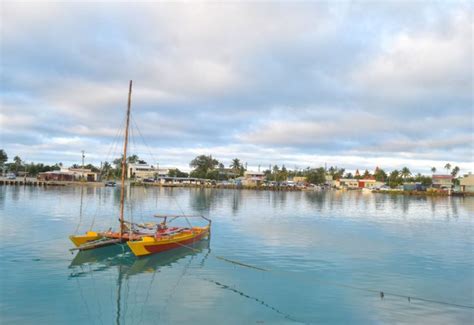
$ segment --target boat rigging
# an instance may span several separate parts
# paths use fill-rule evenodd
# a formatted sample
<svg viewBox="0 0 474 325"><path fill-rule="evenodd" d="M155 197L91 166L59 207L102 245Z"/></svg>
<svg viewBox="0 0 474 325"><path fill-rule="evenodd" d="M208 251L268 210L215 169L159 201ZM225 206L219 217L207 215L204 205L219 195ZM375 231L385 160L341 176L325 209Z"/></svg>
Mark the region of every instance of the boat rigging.
<svg viewBox="0 0 474 325"><path fill-rule="evenodd" d="M102 232L90 231L83 235L72 235L69 237L76 247L72 249L81 251L95 249L116 244L121 244L126 242L133 253L137 256L144 256L196 243L202 239L210 236L211 220L203 216L189 216L185 215L163 216L154 216L163 219L160 223L152 222L140 224L124 220L125 190L125 180L127 169L127 153L129 134L132 87L132 81L130 79L127 105L123 152L121 164L122 168L121 175L119 230L115 231L111 229ZM188 218L197 217L207 222L207 225L199 227L191 225ZM174 226L168 225L178 218L185 218L190 227Z"/></svg>

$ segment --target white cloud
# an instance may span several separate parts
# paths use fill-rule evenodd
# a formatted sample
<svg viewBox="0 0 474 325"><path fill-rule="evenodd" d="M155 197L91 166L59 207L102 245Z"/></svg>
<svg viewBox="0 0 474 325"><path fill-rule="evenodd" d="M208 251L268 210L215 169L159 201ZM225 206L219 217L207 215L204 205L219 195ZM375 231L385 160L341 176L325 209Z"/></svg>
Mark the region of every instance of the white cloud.
<svg viewBox="0 0 474 325"><path fill-rule="evenodd" d="M352 168L356 162L368 167L378 160L398 166L399 158L422 167L429 161L451 160L461 164L472 160L472 148L466 144L473 130L472 95L472 18L463 4L440 6L359 3L355 4L301 3L132 3L68 3L59 1L54 3L28 3L2 2L1 23L1 146L11 152L46 162L76 161L76 153L85 147L96 161L101 160L123 119L126 104L128 80L134 79L133 116L161 164L184 166L197 154L207 153L225 161L238 157L254 166L272 163L306 166L327 162ZM68 143L52 143L50 138L77 139ZM147 154L148 149L139 145L140 154ZM419 8L423 15L413 15Z"/></svg>
<svg viewBox="0 0 474 325"><path fill-rule="evenodd" d="M466 11L447 12L449 19L447 24L443 25L444 30L403 31L385 40L382 46L383 52L375 58L370 58L365 66L357 67L353 75L354 84L375 96L413 100L418 101L420 97L457 96L465 97L470 94L472 99L473 75L473 49L472 45L473 29L472 12Z"/></svg>

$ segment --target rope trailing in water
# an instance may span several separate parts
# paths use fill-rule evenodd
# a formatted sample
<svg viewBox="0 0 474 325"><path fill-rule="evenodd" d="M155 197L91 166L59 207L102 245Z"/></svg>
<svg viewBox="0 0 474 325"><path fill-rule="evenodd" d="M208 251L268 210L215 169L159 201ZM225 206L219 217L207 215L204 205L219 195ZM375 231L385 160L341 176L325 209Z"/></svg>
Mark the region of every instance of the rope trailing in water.
<svg viewBox="0 0 474 325"><path fill-rule="evenodd" d="M244 267L253 269L261 271L270 271L270 270L263 268L255 266L241 262L234 260L229 259L222 256L219 256L212 253L209 253L209 254L217 259L222 260L226 262L230 263ZM190 246L176 242L176 244L189 249L195 252L201 252L201 251Z"/></svg>
<svg viewBox="0 0 474 325"><path fill-rule="evenodd" d="M470 309L474 309L474 306L444 301L420 297L401 294L393 292L389 292L375 289L359 287L340 283L316 280L317 282L329 285L341 287L373 293L379 294L382 300L385 296L389 295L400 298L406 298L410 302L414 300L454 307L461 308ZM267 272L271 272L276 274L281 273L288 274L292 274L293 272L284 271L278 270L273 270L244 263L239 261L233 260L220 256L210 253L210 255L220 260L236 265L260 271ZM176 243L179 245L189 249L195 252L200 252L200 251L190 246L179 243Z"/></svg>
<svg viewBox="0 0 474 325"><path fill-rule="evenodd" d="M228 259L224 257L220 256L214 255L215 258L231 263L237 265L253 269L267 272L271 270L251 265L237 261Z"/></svg>
<svg viewBox="0 0 474 325"><path fill-rule="evenodd" d="M211 279L205 278L200 278L202 279L209 282L214 284L224 289L229 290L242 296L248 299L254 300L263 306L274 311L275 312L281 315L286 319L290 320L294 322L303 323L302 321L298 320L294 317L286 313L281 311L275 307L256 297L254 297L250 296L245 293L230 286Z"/></svg>

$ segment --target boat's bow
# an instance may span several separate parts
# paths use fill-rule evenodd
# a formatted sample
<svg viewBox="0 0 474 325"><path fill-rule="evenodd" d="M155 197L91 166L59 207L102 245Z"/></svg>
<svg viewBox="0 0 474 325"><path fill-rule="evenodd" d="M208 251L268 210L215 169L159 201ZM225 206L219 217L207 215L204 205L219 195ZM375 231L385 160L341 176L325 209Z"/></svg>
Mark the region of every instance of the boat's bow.
<svg viewBox="0 0 474 325"><path fill-rule="evenodd" d="M79 247L89 242L91 242L103 238L101 237L103 236L96 232L92 231L88 231L85 235L73 235L69 236L70 240L73 242L76 247Z"/></svg>

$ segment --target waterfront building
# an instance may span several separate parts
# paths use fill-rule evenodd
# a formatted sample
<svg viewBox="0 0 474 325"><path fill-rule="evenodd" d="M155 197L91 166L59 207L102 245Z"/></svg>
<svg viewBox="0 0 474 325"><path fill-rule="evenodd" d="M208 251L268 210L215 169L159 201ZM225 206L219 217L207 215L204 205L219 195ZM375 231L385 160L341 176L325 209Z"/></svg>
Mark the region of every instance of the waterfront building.
<svg viewBox="0 0 474 325"><path fill-rule="evenodd" d="M448 188L448 189L452 188L452 184L453 176L451 175L433 175L432 178L432 187L435 188Z"/></svg>
<svg viewBox="0 0 474 325"><path fill-rule="evenodd" d="M466 175L464 175L464 177L460 179L460 188L461 192L468 193L474 193L474 174L470 173Z"/></svg>
<svg viewBox="0 0 474 325"><path fill-rule="evenodd" d="M170 168L156 168L152 165L149 165L145 163L133 163L135 164L129 163L127 169L127 178L142 179L166 177L169 175Z"/></svg>
<svg viewBox="0 0 474 325"><path fill-rule="evenodd" d="M243 185L248 186L258 186L262 184L264 180L265 176L263 172L253 171L246 171L244 175L243 184Z"/></svg>
<svg viewBox="0 0 474 325"><path fill-rule="evenodd" d="M75 180L97 181L98 175L98 173L94 172L90 169L82 168L71 168L73 167L65 169L66 168L61 168L61 171L72 173L74 176Z"/></svg>
<svg viewBox="0 0 474 325"><path fill-rule="evenodd" d="M37 179L41 181L73 181L75 180L74 175L68 172L64 172L57 170L58 171L53 171L43 172L38 174Z"/></svg>
<svg viewBox="0 0 474 325"><path fill-rule="evenodd" d="M358 180L356 179L352 179L343 178L339 179L339 186L340 188L351 189L357 189L359 186Z"/></svg>
<svg viewBox="0 0 474 325"><path fill-rule="evenodd" d="M292 180L294 181L292 182L299 183L306 183L307 181L307 177L299 176L294 176Z"/></svg>
<svg viewBox="0 0 474 325"><path fill-rule="evenodd" d="M82 168L74 168L61 168L60 170L44 172L38 174L37 179L45 181L76 181L85 180L91 182L97 181L98 173L94 172L90 169Z"/></svg>
<svg viewBox="0 0 474 325"><path fill-rule="evenodd" d="M325 177L325 185L329 186L330 187L336 187L338 182L335 180L334 180L332 175L328 174L326 174Z"/></svg>
<svg viewBox="0 0 474 325"><path fill-rule="evenodd" d="M219 175L228 178L234 178L239 177L239 172L231 168L219 168L218 171L219 171Z"/></svg>
<svg viewBox="0 0 474 325"><path fill-rule="evenodd" d="M358 187L361 188L375 188L377 183L375 179L375 177L371 176L364 178L358 180Z"/></svg>

